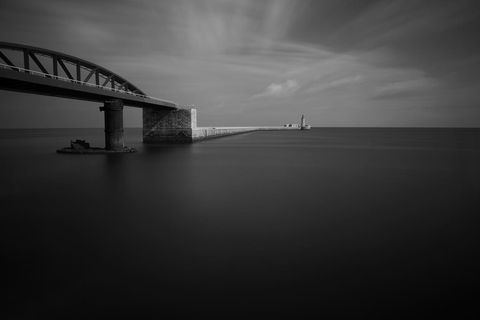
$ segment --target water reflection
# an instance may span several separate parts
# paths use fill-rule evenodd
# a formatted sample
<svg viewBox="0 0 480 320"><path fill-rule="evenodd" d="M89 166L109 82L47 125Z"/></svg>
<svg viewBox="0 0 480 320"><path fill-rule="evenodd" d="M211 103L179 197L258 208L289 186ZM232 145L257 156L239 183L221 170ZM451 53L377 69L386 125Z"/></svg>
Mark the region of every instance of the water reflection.
<svg viewBox="0 0 480 320"><path fill-rule="evenodd" d="M268 312L283 307L295 313L300 309L338 312L369 313L380 305L394 308L398 303L424 306L441 300L469 283L479 267L470 253L478 251L476 235L479 184L479 151L466 142L459 148L455 139L444 133L421 135L395 131L329 130L312 130L303 136L298 132L248 134L184 145L143 145L138 135L127 136L128 145L139 150L134 154L72 156L55 154L60 138L42 135L39 139L50 148L14 148L2 154L4 173L2 200L14 206L2 214L2 243L11 278L6 285L12 293L11 305L20 304L24 316L46 314L53 308L66 315L76 308L82 316L93 313L114 316L158 315L170 311L215 314L230 310L252 310L257 307ZM15 145L26 146L32 142L30 137L16 138ZM425 139L433 140L432 147L425 148Z"/></svg>

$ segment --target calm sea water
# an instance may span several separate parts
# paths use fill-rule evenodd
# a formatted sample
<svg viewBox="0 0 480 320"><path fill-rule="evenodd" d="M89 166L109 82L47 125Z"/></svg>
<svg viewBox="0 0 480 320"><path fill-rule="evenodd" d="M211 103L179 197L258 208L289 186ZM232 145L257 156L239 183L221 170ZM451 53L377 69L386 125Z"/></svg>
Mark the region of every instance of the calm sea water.
<svg viewBox="0 0 480 320"><path fill-rule="evenodd" d="M138 150L135 154L97 155L56 154L56 149L68 146L70 140L85 139L93 146L104 146L102 129L0 130L1 200L2 291L6 296L1 312L12 318L35 319L40 317L89 318L96 316L107 318L171 315L184 316L214 315L252 317L264 315L286 315L309 314L343 316L369 315L391 317L400 313L413 315L450 312L459 315L477 312L479 280L480 129L395 129L315 128L309 131L255 132L183 145L146 145L141 143L141 129L126 129L125 144Z"/></svg>

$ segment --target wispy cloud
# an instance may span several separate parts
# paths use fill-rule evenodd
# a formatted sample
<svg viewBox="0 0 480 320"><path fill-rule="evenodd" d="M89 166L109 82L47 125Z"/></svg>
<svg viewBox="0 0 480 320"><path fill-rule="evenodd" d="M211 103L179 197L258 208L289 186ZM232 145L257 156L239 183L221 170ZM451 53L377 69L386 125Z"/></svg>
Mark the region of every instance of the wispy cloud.
<svg viewBox="0 0 480 320"><path fill-rule="evenodd" d="M287 80L286 82L282 83L273 83L268 86L265 91L259 94L252 96L252 99L265 98L271 97L276 98L288 96L292 94L296 91L298 90L299 86L296 80Z"/></svg>
<svg viewBox="0 0 480 320"><path fill-rule="evenodd" d="M394 97L398 95L402 95L405 97L406 95L421 94L427 92L435 87L436 83L432 80L427 78L418 78L406 80L396 81L381 85L376 88L372 98L377 99L386 99Z"/></svg>
<svg viewBox="0 0 480 320"><path fill-rule="evenodd" d="M332 36L343 38L348 37L355 45L365 47L376 47L394 44L404 40L422 39L426 36L431 36L439 32L443 32L479 18L479 12L475 8L475 1L468 0L448 1L438 1L434 2L420 1L392 0L394 1L378 1L360 13L360 14L337 30Z"/></svg>
<svg viewBox="0 0 480 320"><path fill-rule="evenodd" d="M305 91L308 93L317 93L324 90L354 84L359 83L363 80L363 76L359 75L350 75L352 76L347 76L334 80L330 81L328 80L324 81L312 86Z"/></svg>

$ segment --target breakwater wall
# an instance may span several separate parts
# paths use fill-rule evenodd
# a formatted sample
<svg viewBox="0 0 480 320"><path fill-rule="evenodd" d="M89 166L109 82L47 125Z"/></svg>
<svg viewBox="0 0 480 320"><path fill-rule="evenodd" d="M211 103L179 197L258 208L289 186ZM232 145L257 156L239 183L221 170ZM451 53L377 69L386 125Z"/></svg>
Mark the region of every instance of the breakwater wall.
<svg viewBox="0 0 480 320"><path fill-rule="evenodd" d="M189 109L179 109L174 111L164 110L143 109L143 142L148 143L179 142L192 142L205 139L231 135L249 132L258 131L301 130L297 127L274 126L256 127L197 127L196 109L191 108Z"/></svg>
<svg viewBox="0 0 480 320"><path fill-rule="evenodd" d="M197 128L192 131L192 141L198 140L217 137L237 134L256 131L294 130L299 130L299 128L295 128L280 126L272 126L268 127L219 127Z"/></svg>

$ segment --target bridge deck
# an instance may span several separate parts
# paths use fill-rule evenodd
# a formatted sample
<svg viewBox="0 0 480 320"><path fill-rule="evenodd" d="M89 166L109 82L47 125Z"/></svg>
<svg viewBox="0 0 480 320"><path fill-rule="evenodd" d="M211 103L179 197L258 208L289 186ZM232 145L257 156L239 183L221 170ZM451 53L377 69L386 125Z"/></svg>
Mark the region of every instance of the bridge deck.
<svg viewBox="0 0 480 320"><path fill-rule="evenodd" d="M57 77L27 70L18 71L11 68L0 67L0 89L5 90L36 94L66 98L79 100L83 100L103 103L105 101L115 99L119 99L123 101L124 105L133 107L170 110L179 109L178 104L173 102L136 94L128 91L113 89L79 81Z"/></svg>
<svg viewBox="0 0 480 320"><path fill-rule="evenodd" d="M107 69L88 61L66 54L46 49L0 41L0 89L14 91L73 99L100 102L119 99L123 101L124 105L134 107L170 110L179 108L177 103L147 96L143 91L119 75Z"/></svg>

